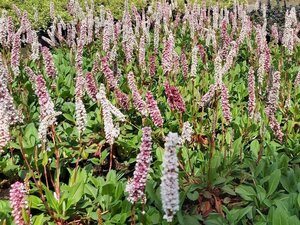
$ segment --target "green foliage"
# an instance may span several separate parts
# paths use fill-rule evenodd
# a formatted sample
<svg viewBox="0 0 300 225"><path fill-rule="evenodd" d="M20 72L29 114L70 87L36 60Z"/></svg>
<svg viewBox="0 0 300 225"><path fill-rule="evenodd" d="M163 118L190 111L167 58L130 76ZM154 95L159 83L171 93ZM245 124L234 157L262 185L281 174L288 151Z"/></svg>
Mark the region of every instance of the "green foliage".
<svg viewBox="0 0 300 225"><path fill-rule="evenodd" d="M195 134L191 143L183 145L178 152L180 164L179 176L180 192L180 209L174 219L173 224L240 225L248 224L263 225L299 224L300 200L300 147L299 143L300 99L300 87L290 88L299 68L300 47L296 48L293 55L287 55L284 48L271 42L272 66L281 72L280 105L276 116L284 133L284 140L280 144L275 137L264 112L267 93L265 86L260 94L256 93L257 99L257 111L261 113L260 121L255 121L248 116L248 103L247 76L250 64L257 69L259 63L250 61L256 56L257 45L251 36L249 42L252 49L245 43L241 44L238 55L228 73L224 75L223 80L229 91L232 120L231 124L226 124L222 115L222 108L214 98L205 109L199 108L198 102L214 82L214 63L215 53L211 45L205 46L206 65L199 57L197 69L198 73L195 79L184 79L181 69L177 74L164 75L161 63L163 45L161 39L157 58L157 72L153 78L146 71L141 77L142 71L138 63L138 49L134 49L134 61L130 64L125 64L122 42L118 43L118 55L115 62L120 72L119 87L132 98L127 84L126 75L129 71L134 71L139 89L143 94L147 91L152 91L164 119L164 128L156 128L148 117L143 118L131 105L130 109L121 111L126 115L126 122L120 125L120 135L113 146L114 154L113 169L109 170L109 161L110 146L105 142L104 125L100 105L85 94L82 99L87 112L87 127L81 135L76 127L75 84L76 71L74 52L62 45L51 50L58 76L54 79L47 76L42 61L31 62L28 58L29 47L24 46L21 56L21 75L13 78L10 87L15 103L24 114L24 123L11 128L12 139L0 158L0 175L10 182L20 179L25 181L29 188L28 203L32 213L32 225L55 224L58 219L70 224L79 220L84 224L132 224L132 206L127 199L126 187L127 179L132 177L134 167L142 136L141 130L145 125L153 128L153 158L146 188L146 202L137 202L134 217L138 224L168 224L164 219L160 191L165 135L171 131L181 133L181 125L184 120L192 123ZM47 146L42 145L38 132L40 107L34 91L34 85L24 70L27 65L45 78L48 91L57 111L61 112L53 131L49 132ZM28 10L30 19L33 20L34 12L31 6L36 4L41 19L34 22L34 26L46 28L50 20L48 1L31 1L14 1L23 10ZM163 84L167 79L178 88L186 103L186 112L181 115L171 110L168 104ZM175 29L175 50L179 55L185 48L189 65L191 64L192 40L188 29L184 32ZM91 71L94 64L98 62L94 54L102 50L101 41L95 40L92 44L85 46L83 54L83 72ZM7 196L0 200L0 223L12 224L11 210ZM95 1L96 5L103 4L112 10L116 18L121 18L123 9L123 1L113 0L111 1ZM63 1L55 1L56 13L67 21L70 19L64 8L67 2ZM97 84L106 82L106 78L101 71L94 74ZM113 91L107 91L107 96L113 105L119 106ZM146 46L146 62L154 51L152 43ZM0 6L5 8L11 13L11 1L1 1ZM137 0L129 2L141 9L145 3ZM290 107L282 106L288 95L291 99ZM11 54L0 48L2 55L9 59ZM205 45L204 37L198 37L199 44ZM59 191L54 183L59 176ZM213 134L212 125L216 117L216 122ZM222 42L218 32L217 41ZM0 191L5 188L0 182Z"/></svg>

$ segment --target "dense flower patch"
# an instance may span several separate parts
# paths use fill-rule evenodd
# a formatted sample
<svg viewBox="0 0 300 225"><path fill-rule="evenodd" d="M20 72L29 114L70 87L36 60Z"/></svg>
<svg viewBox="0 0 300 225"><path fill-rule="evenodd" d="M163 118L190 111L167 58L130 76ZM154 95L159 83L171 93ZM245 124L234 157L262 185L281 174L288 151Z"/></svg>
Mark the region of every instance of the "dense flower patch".
<svg viewBox="0 0 300 225"><path fill-rule="evenodd" d="M272 24L271 39L267 42L267 10L265 6L260 7L263 19L258 23L251 20L244 5L235 3L232 9L208 7L204 4L186 4L184 12L178 10L177 1L158 2L140 10L125 3L122 20L115 20L110 11L101 6L98 14L93 2L85 4L85 9L75 0L71 0L65 7L72 18L68 23L56 15L54 4L50 4L51 25L46 35L40 36L29 21L27 12L14 7L20 21L18 26L5 12L0 19L0 152L0 193L10 188L9 194L0 198L0 224L9 224L203 224L299 224L300 194L300 143L300 51L299 26L296 9L292 8L286 12L284 30L279 30L276 24Z"/></svg>

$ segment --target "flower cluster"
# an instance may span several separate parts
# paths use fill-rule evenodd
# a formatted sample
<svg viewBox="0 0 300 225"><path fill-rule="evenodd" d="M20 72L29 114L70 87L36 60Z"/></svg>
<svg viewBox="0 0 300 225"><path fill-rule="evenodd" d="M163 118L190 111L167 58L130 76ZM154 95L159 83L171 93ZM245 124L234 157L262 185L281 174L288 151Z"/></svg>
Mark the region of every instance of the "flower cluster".
<svg viewBox="0 0 300 225"><path fill-rule="evenodd" d="M162 63L162 65L164 73L168 73L172 71L173 63L173 57L174 39L172 33L170 33L170 34L167 41L165 41L163 52Z"/></svg>
<svg viewBox="0 0 300 225"><path fill-rule="evenodd" d="M248 75L248 89L249 95L248 106L248 110L249 116L250 118L254 118L255 106L256 99L255 92L255 82L254 71L252 67L250 67Z"/></svg>
<svg viewBox="0 0 300 225"><path fill-rule="evenodd" d="M300 71L299 71L295 79L294 83L295 87L300 86Z"/></svg>
<svg viewBox="0 0 300 225"><path fill-rule="evenodd" d="M156 57L155 53L151 55L149 61L149 73L151 77L154 77L156 73Z"/></svg>
<svg viewBox="0 0 300 225"><path fill-rule="evenodd" d="M173 218L175 214L179 209L179 192L178 169L178 162L176 150L177 146L181 143L180 138L177 133L172 133L170 132L166 138L165 143L165 150L163 158L163 162L162 166L163 168L160 187L161 191L161 197L163 209L165 214L163 218L167 220L168 222L172 222Z"/></svg>
<svg viewBox="0 0 300 225"><path fill-rule="evenodd" d="M143 34L140 39L139 48L139 63L141 70L143 70L144 72L145 68L145 35Z"/></svg>
<svg viewBox="0 0 300 225"><path fill-rule="evenodd" d="M45 66L46 71L49 76L53 78L55 78L57 73L55 67L53 60L52 54L51 53L48 48L44 46L45 47L42 47L41 51L43 58Z"/></svg>
<svg viewBox="0 0 300 225"><path fill-rule="evenodd" d="M188 71L189 71L187 60L185 50L182 50L181 58L182 70L184 78L187 79L188 75Z"/></svg>
<svg viewBox="0 0 300 225"><path fill-rule="evenodd" d="M182 145L185 142L191 142L193 133L193 129L190 123L188 122L184 122L183 124L181 138Z"/></svg>
<svg viewBox="0 0 300 225"><path fill-rule="evenodd" d="M5 85L5 81L4 83L1 79L0 86L0 99L2 104L3 104L2 106L5 113L6 114L9 125L13 125L17 123L19 123L23 121L23 117L17 110L14 104L13 98L10 93L8 89Z"/></svg>
<svg viewBox="0 0 300 225"><path fill-rule="evenodd" d="M26 225L25 221L23 217L23 213L24 209L28 214L27 207L28 209L28 204L26 200L26 192L24 184L20 182L15 182L15 183L11 185L9 197L10 203L12 209L12 213L14 220L15 223L19 225Z"/></svg>
<svg viewBox="0 0 300 225"><path fill-rule="evenodd" d="M21 39L21 27L15 34L13 40L13 42L11 54L11 66L13 71L16 76L19 75L20 72L19 67L20 61L20 57Z"/></svg>
<svg viewBox="0 0 300 225"><path fill-rule="evenodd" d="M145 189L148 173L150 168L150 164L152 159L151 154L152 146L152 142L151 133L152 131L150 127L145 127L141 130L143 131L142 142L142 143L140 147L140 152L137 157L136 162L136 163L132 181L128 181L128 183L126 187L126 191L129 193L128 200L132 203L137 202L139 198L140 199L144 197L145 193Z"/></svg>
<svg viewBox="0 0 300 225"><path fill-rule="evenodd" d="M106 141L112 146L115 140L119 135L120 131L119 127L114 125L113 123L113 119L112 115L115 115L119 120L124 121L125 117L117 108L112 105L106 97L106 95L105 88L103 84L101 84L97 96L96 96L102 107L102 111L104 123L104 129Z"/></svg>
<svg viewBox="0 0 300 225"><path fill-rule="evenodd" d="M0 153L2 152L4 147L7 145L10 140L11 136L10 137L9 127L9 123L6 111L5 112L5 107L2 102L1 104L0 102Z"/></svg>
<svg viewBox="0 0 300 225"><path fill-rule="evenodd" d="M168 82L165 82L164 86L165 88L165 92L167 96L167 100L169 105L172 111L173 110L177 110L182 113L186 111L185 103L179 91L175 86L171 86Z"/></svg>
<svg viewBox="0 0 300 225"><path fill-rule="evenodd" d="M40 116L39 137L42 142L46 142L46 138L47 132L48 127L52 125L56 122L56 118L55 117L60 114L54 110L54 105L50 97L46 87L46 83L42 75L39 75L35 76L35 92L38 98L38 100L40 107Z"/></svg>
<svg viewBox="0 0 300 225"><path fill-rule="evenodd" d="M82 134L86 126L87 121L87 117L86 110L83 103L82 99L84 91L84 86L85 82L83 77L82 76L78 76L76 77L75 96L75 110L76 122L76 126L80 134Z"/></svg>
<svg viewBox="0 0 300 225"><path fill-rule="evenodd" d="M98 89L97 86L94 76L92 72L88 72L85 77L85 88L89 96L95 101L96 101L97 89Z"/></svg>
<svg viewBox="0 0 300 225"><path fill-rule="evenodd" d="M198 47L196 46L194 46L192 50L192 55L191 70L191 78L195 78L196 77L197 69L197 62L198 58L197 60Z"/></svg>
<svg viewBox="0 0 300 225"><path fill-rule="evenodd" d="M223 84L221 86L221 103L223 114L224 117L227 123L230 123L232 118L231 116L229 100L228 99L228 91L227 87Z"/></svg>
<svg viewBox="0 0 300 225"><path fill-rule="evenodd" d="M113 90L117 87L117 81L114 75L114 73L110 68L108 62L108 57L106 56L101 59L101 69L108 83L110 88Z"/></svg>
<svg viewBox="0 0 300 225"><path fill-rule="evenodd" d="M146 116L148 113L147 105L146 104L142 98L142 97L139 92L136 84L133 72L129 72L128 76L127 74L128 84L130 89L132 93L133 99L133 103L136 108L141 114Z"/></svg>
<svg viewBox="0 0 300 225"><path fill-rule="evenodd" d="M159 127L162 127L163 125L163 119L161 115L160 111L157 105L157 103L152 94L149 90L146 94L146 99L147 107L149 111L149 113L152 119L154 124Z"/></svg>
<svg viewBox="0 0 300 225"><path fill-rule="evenodd" d="M280 88L280 74L277 70L273 75L272 73L272 85L269 90L267 102L267 106L265 109L266 114L269 120L269 122L270 126L273 131L275 136L277 137L280 142L282 142L283 137L283 133L281 130L280 125L276 119L275 117L275 113L277 109L278 105L279 96Z"/></svg>
<svg viewBox="0 0 300 225"><path fill-rule="evenodd" d="M128 109L129 107L129 99L127 95L120 90L119 89L115 89L115 91L113 92L115 92L118 103L123 109Z"/></svg>

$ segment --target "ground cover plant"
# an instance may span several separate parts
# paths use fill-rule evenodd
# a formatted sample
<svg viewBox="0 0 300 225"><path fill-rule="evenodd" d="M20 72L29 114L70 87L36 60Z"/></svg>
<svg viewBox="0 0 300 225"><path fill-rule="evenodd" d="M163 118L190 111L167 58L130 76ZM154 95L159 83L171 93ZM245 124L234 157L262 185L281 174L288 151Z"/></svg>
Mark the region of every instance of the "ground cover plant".
<svg viewBox="0 0 300 225"><path fill-rule="evenodd" d="M92 1L81 4L76 0L71 0L65 6L65 13L71 20L67 21L57 15L53 1L49 5L51 23L46 33L41 34L33 26L28 13L16 5L12 7L19 21L15 23L11 15L3 11L0 20L0 152L0 224L32 224L36 225L47 224L204 224L208 225L243 224L270 225L299 224L300 200L300 44L299 34L300 26L296 9L292 7L285 12L284 26L280 30L277 24L268 24L268 8L263 4L259 9L261 21L252 21L246 10L246 6L235 2L230 10L216 5L212 7L197 3L186 3L183 10L178 10L177 1L153 3L144 8L136 8L125 1L121 19L115 19L110 11Z"/></svg>

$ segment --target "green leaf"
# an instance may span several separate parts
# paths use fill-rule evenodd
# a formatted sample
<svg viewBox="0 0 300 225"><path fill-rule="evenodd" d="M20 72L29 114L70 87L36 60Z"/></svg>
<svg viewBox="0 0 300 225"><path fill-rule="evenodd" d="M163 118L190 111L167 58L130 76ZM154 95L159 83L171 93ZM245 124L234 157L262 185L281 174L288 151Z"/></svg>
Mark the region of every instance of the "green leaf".
<svg viewBox="0 0 300 225"><path fill-rule="evenodd" d="M244 199L248 201L252 201L256 195L256 193L254 189L251 186L241 185L237 187L236 186L235 192L238 194Z"/></svg>
<svg viewBox="0 0 300 225"><path fill-rule="evenodd" d="M280 169L276 169L270 176L270 178L268 182L268 192L267 196L269 196L274 193L274 192L277 188L280 181L281 176L281 172Z"/></svg>
<svg viewBox="0 0 300 225"><path fill-rule="evenodd" d="M33 218L33 225L43 225L46 220L46 219L43 214L39 214L41 215L35 216Z"/></svg>
<svg viewBox="0 0 300 225"><path fill-rule="evenodd" d="M44 205L41 199L41 198L38 197L33 195L30 195L29 198L29 202L30 208L38 209L42 210L40 209L44 209Z"/></svg>
<svg viewBox="0 0 300 225"><path fill-rule="evenodd" d="M255 158L256 160L258 157L258 155L260 147L259 143L257 139L256 139L252 141L250 145L250 150L252 154Z"/></svg>
<svg viewBox="0 0 300 225"><path fill-rule="evenodd" d="M289 225L288 219L288 215L287 215L286 211L281 208L277 208L273 213L272 220L272 225Z"/></svg>
<svg viewBox="0 0 300 225"><path fill-rule="evenodd" d="M187 195L187 196L190 200L195 201L198 199L199 195L200 194L196 191L192 192L188 192Z"/></svg>
<svg viewBox="0 0 300 225"><path fill-rule="evenodd" d="M75 120L72 115L65 113L62 115L68 120L74 123L75 123Z"/></svg>
<svg viewBox="0 0 300 225"><path fill-rule="evenodd" d="M67 209L68 208L72 205L74 205L82 198L84 190L84 183L80 182L81 183L78 183L71 187L71 190L69 196L71 197L68 200L68 205Z"/></svg>
<svg viewBox="0 0 300 225"><path fill-rule="evenodd" d="M258 185L256 186L257 196L258 198L261 203L263 202L266 196L266 192L264 188L262 186Z"/></svg>
<svg viewBox="0 0 300 225"><path fill-rule="evenodd" d="M54 193L49 190L49 189L45 187L45 192L47 200L47 202L51 208L55 210L58 214L59 212L59 205L57 200L54 196Z"/></svg>

